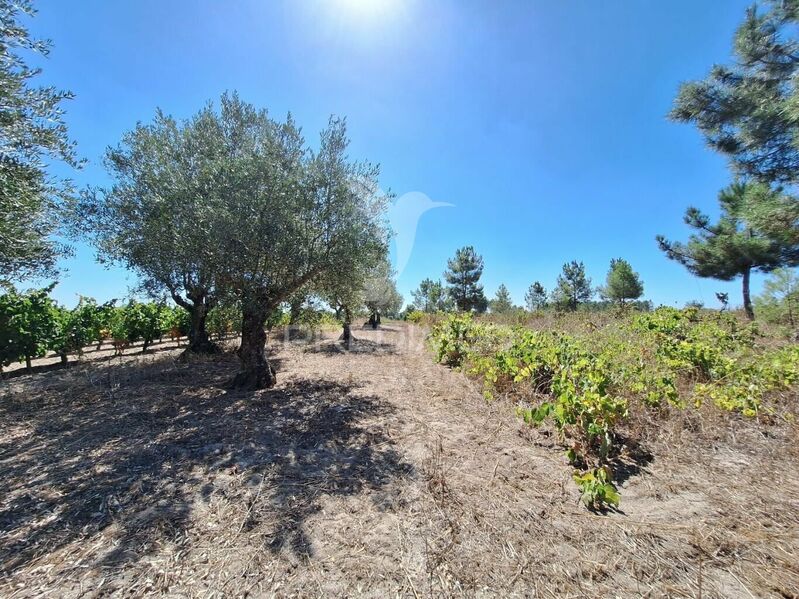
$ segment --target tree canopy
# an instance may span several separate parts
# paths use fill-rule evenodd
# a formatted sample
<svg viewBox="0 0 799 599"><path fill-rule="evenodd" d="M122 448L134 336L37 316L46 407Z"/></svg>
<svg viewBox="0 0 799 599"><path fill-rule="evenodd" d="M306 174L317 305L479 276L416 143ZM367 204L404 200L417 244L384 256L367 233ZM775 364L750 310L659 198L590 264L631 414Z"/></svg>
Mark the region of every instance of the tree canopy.
<svg viewBox="0 0 799 599"><path fill-rule="evenodd" d="M420 310L424 312L431 313L450 310L452 306L452 300L440 280L436 281L426 277L419 285L417 289L412 292L413 301L415 306Z"/></svg>
<svg viewBox="0 0 799 599"><path fill-rule="evenodd" d="M226 142L224 125L209 104L195 116L180 124L159 110L152 123L139 125L124 135L121 143L106 152L106 164L114 183L109 189L89 190L76 204L72 219L77 229L95 242L101 261L120 263L137 272L146 291L157 297L165 293L191 314L190 349L203 352L216 351L205 330L205 319L223 291L220 287L220 274L229 260L216 236L219 212L225 209L225 170L231 162L231 149Z"/></svg>
<svg viewBox="0 0 799 599"><path fill-rule="evenodd" d="M789 266L799 264L799 246L791 233L782 227L773 228L774 219L787 219L794 224L789 228L795 231L799 223L799 203L764 184L737 182L719 192L721 215L717 223L712 223L709 217L693 207L687 209L684 220L694 231L687 243L673 242L661 236L657 237L658 244L668 257L681 263L692 273L698 276L728 281L741 276L743 305L749 319L754 317L750 294L750 276L752 271L769 272L781 266Z"/></svg>
<svg viewBox="0 0 799 599"><path fill-rule="evenodd" d="M335 276L347 278L354 265L370 256L385 254L388 236L385 220L386 196L379 193L377 181L378 167L366 162L353 162L347 156L348 139L344 120L332 118L320 137L319 150L309 149L291 114L283 121L273 120L265 110L259 110L233 96L223 96L217 118L226 150L220 175L225 193L214 202L211 243L215 244L223 256L235 256L235 260L226 260L220 276L225 286L241 300L243 321L242 342L239 354L243 369L232 385L259 388L274 385L275 376L264 355L265 334L263 327L270 313L306 284L321 284Z"/></svg>
<svg viewBox="0 0 799 599"><path fill-rule="evenodd" d="M799 0L771 0L764 5L765 11L756 4L747 10L744 20L736 32L733 46L734 60L731 65L715 65L704 80L685 83L681 87L670 115L674 120L695 124L711 147L728 157L739 174L751 176L768 183L779 182L796 183L799 178L799 91L797 87L797 70L799 66L799 41L795 38L799 19Z"/></svg>
<svg viewBox="0 0 799 599"><path fill-rule="evenodd" d="M495 297L490 302L490 309L492 313L500 314L512 311L514 307L510 293L506 286L504 284L500 284L499 288L497 289Z"/></svg>
<svg viewBox="0 0 799 599"><path fill-rule="evenodd" d="M378 264L366 281L363 294L365 305L370 314L370 321L373 326L378 326L382 315L396 317L402 308L403 298L397 289L390 263L385 259Z"/></svg>
<svg viewBox="0 0 799 599"><path fill-rule="evenodd" d="M579 304L590 300L593 295L593 290L591 287L591 279L586 276L584 264L582 262L572 261L563 265L562 272L558 277L556 282L556 286L552 294L553 301L557 307L572 311L576 310Z"/></svg>
<svg viewBox="0 0 799 599"><path fill-rule="evenodd" d="M545 307L547 303L547 294L545 288L539 281L535 281L529 288L525 295L525 300L526 306L529 311L534 311L539 310Z"/></svg>
<svg viewBox="0 0 799 599"><path fill-rule="evenodd" d="M606 280L606 285L602 290L602 294L611 301L618 302L623 305L628 300L636 300L642 296L644 289L643 284L638 273L633 270L629 262L621 258L616 259L611 259L610 266Z"/></svg>
<svg viewBox="0 0 799 599"><path fill-rule="evenodd" d="M488 303L483 290L483 286L479 283L484 267L483 258L477 254L472 246L467 246L457 250L454 258L448 260L448 267L444 275L448 285L448 293L456 305L458 310L466 312L471 311L481 313L486 311Z"/></svg>
<svg viewBox="0 0 799 599"><path fill-rule="evenodd" d="M51 235L58 230L60 220L55 214L64 199L70 196L73 188L68 180L56 178L47 172L48 161L61 161L74 167L79 166L73 142L69 140L63 116L62 102L73 97L70 92L57 90L52 87L36 87L32 80L40 73L40 69L28 67L23 55L27 51L47 56L51 46L49 41L33 39L19 17L35 15L35 11L30 0L0 0L0 129L0 280L18 280L34 276L50 276L55 274L56 259L68 249L52 239Z"/></svg>

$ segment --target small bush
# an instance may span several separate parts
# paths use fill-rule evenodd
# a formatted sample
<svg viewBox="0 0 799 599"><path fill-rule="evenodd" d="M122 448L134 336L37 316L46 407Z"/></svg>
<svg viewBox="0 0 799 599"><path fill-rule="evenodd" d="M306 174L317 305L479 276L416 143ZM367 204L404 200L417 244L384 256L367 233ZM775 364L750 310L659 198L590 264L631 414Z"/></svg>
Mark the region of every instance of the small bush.
<svg viewBox="0 0 799 599"><path fill-rule="evenodd" d="M779 394L799 386L799 345L765 349L756 345L760 332L752 323L742 323L735 315L706 311L693 306L685 309L661 308L650 313L640 313L614 323L607 321L570 323L570 334L486 323L467 314L452 314L433 326L429 338L438 362L461 368L482 381L485 397L508 396L518 403L517 412L528 424L537 425L550 420L556 427L570 463L578 469L575 478L586 504L593 508L618 504L619 498L612 479L610 463L622 448L617 428L627 421L630 402L638 402L645 409L660 409L667 404L679 409L709 401L720 409L751 417L770 410ZM567 322L553 321L550 326L565 330Z"/></svg>
<svg viewBox="0 0 799 599"><path fill-rule="evenodd" d="M406 313L405 318L406 321L416 324L420 323L426 316L424 312L418 310L414 310Z"/></svg>

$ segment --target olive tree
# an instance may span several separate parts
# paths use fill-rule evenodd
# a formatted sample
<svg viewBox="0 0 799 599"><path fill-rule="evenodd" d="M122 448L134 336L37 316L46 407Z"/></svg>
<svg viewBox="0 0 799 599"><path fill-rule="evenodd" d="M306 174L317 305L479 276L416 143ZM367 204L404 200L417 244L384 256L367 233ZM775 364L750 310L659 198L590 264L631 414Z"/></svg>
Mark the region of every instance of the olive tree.
<svg viewBox="0 0 799 599"><path fill-rule="evenodd" d="M384 259L375 266L366 281L364 289L364 303L370 315L368 323L373 328L377 328L381 323L381 315L396 317L402 306L403 298L396 288L396 284L393 278L394 274L388 260Z"/></svg>
<svg viewBox="0 0 799 599"><path fill-rule="evenodd" d="M62 200L73 192L70 182L48 173L48 162L60 161L74 167L79 166L63 117L63 101L71 99L73 94L47 86L39 87L32 83L41 70L26 65L26 58L32 53L47 56L51 46L50 41L33 39L22 21L36 12L30 0L0 0L0 124L0 280L16 280L32 276L48 276L54 274L56 259L66 248L53 240L51 234L57 231L60 220L55 214Z"/></svg>
<svg viewBox="0 0 799 599"><path fill-rule="evenodd" d="M336 273L330 272L325 276L320 295L334 310L342 325L342 332L340 339L348 350L354 340L352 333L352 321L357 311L363 306L365 281L368 273L367 264L361 263L352 266L345 276L340 276L344 273Z"/></svg>
<svg viewBox="0 0 799 599"><path fill-rule="evenodd" d="M74 211L74 221L78 232L91 239L98 249L100 261L121 263L138 273L145 289L157 298L165 292L190 315L189 351L209 353L218 350L206 333L206 319L219 297L218 275L221 263L230 258L220 253L221 246L214 241L215 214L228 191L224 183L223 172L230 152L221 124L210 105L182 124L158 110L152 123L138 125L124 136L120 144L106 152L106 164L114 183L109 189L90 190L78 201Z"/></svg>
<svg viewBox="0 0 799 599"><path fill-rule="evenodd" d="M385 197L378 193L377 177L380 169L369 163L351 161L347 155L348 140L344 120L332 118L321 136L318 150L310 149L290 114L283 122L272 119L265 110L260 110L233 96L223 96L217 119L226 150L220 175L223 192L213 213L213 244L227 257L220 275L225 285L240 299L242 311L242 339L238 354L241 362L241 371L231 382L232 387L263 388L273 386L277 378L265 355L266 334L264 326L271 312L306 285L318 286L337 275L343 287L358 255L386 244Z"/></svg>

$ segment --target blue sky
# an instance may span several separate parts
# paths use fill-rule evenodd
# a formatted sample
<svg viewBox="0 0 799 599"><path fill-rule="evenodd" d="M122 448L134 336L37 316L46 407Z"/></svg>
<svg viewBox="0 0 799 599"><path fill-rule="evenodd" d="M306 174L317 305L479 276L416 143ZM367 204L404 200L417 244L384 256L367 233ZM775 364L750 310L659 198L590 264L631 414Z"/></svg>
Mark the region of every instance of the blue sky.
<svg viewBox="0 0 799 599"><path fill-rule="evenodd" d="M157 106L179 118L188 116L226 90L238 90L243 98L280 116L291 110L312 141L331 113L348 117L352 158L365 158L382 164L381 186L398 194L417 191L456 207L430 211L421 219L412 256L397 285L407 300L422 277L439 277L457 247L472 244L485 259L484 285L489 296L504 282L518 304L533 279L551 288L564 261L582 259L595 285L603 282L611 257L625 257L644 278L647 298L666 305L698 299L715 306L714 292L726 290L739 303L739 285L692 277L658 251L654 238L659 232L680 240L688 234L681 217L689 203L715 214L716 194L730 179L723 159L706 149L697 130L665 119L680 81L702 77L713 63L729 61L732 34L750 0L669 0L597 0L493 2L450 0L161 1L41 0L31 30L55 44L40 81L74 91L76 98L66 105L68 125L88 166L71 176L81 185L108 183L102 164L103 150L139 121L151 119ZM127 272L95 265L92 248L79 246L54 294L60 302L74 305L78 292L104 299L124 296L135 281Z"/></svg>

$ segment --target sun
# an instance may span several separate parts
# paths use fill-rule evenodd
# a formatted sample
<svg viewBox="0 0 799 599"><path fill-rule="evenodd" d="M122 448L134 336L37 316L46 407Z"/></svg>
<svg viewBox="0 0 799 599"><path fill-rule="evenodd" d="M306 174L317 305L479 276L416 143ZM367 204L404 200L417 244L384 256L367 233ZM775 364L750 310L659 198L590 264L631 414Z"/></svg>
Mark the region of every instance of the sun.
<svg viewBox="0 0 799 599"><path fill-rule="evenodd" d="M333 4L342 17L359 21L378 22L383 20L393 18L402 7L403 0L333 0Z"/></svg>

